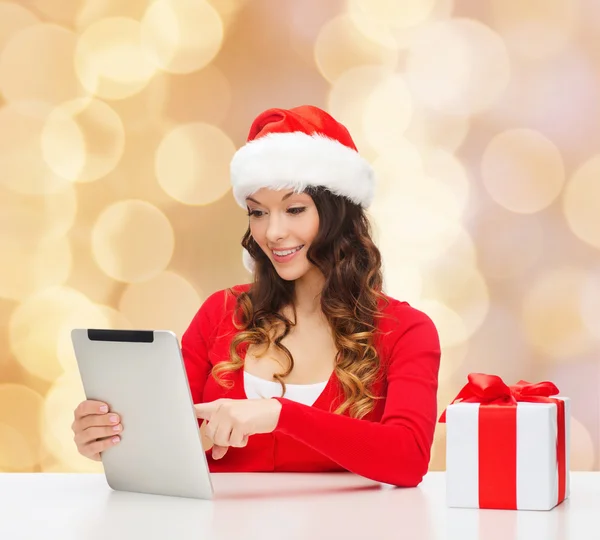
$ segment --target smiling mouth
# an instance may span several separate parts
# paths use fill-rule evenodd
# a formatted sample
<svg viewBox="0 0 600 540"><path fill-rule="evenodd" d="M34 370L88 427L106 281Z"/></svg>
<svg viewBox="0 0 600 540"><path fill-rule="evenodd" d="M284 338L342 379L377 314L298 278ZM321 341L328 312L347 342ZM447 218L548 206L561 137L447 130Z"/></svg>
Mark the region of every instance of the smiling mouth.
<svg viewBox="0 0 600 540"><path fill-rule="evenodd" d="M304 245L300 245L295 248L287 250L279 251L281 250L272 250L273 253L277 256L281 257L289 255L298 251L304 247Z"/></svg>

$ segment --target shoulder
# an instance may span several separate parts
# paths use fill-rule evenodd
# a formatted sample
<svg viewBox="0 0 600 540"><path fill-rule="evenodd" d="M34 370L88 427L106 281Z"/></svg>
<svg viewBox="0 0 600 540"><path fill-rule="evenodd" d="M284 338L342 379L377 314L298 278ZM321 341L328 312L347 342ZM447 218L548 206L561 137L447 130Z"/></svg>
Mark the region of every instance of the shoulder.
<svg viewBox="0 0 600 540"><path fill-rule="evenodd" d="M231 312L234 308L238 294L248 292L252 284L239 284L226 289L219 290L208 296L201 306L199 311L207 312L209 314L213 316L217 316Z"/></svg>
<svg viewBox="0 0 600 540"><path fill-rule="evenodd" d="M229 288L216 291L209 295L200 306L189 327L206 331L208 330L213 331L227 321L231 322L233 313L235 309L237 296L241 293L247 292L250 288L252 284L241 284Z"/></svg>
<svg viewBox="0 0 600 540"><path fill-rule="evenodd" d="M384 294L384 300L379 303L381 318L381 326L390 328L399 327L404 328L412 325L416 323L424 323L434 327L432 319L423 311L413 306L407 302L396 299L388 295Z"/></svg>
<svg viewBox="0 0 600 540"><path fill-rule="evenodd" d="M434 322L428 314L405 301L401 301L385 294L384 300L380 302L380 317L378 321L378 331L381 345L388 349L394 348L401 342L405 342L409 339L420 341L424 345L439 348L439 334Z"/></svg>

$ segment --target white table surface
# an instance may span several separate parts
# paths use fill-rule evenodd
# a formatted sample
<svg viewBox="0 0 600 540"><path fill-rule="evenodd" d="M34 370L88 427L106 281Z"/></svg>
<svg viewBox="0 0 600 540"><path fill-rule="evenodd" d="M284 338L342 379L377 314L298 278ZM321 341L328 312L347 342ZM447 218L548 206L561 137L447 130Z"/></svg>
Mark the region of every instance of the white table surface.
<svg viewBox="0 0 600 540"><path fill-rule="evenodd" d="M210 501L111 491L102 474L14 473L0 474L0 540L39 539L49 540L188 539L202 540L233 539L282 540L303 539L377 539L384 538L426 540L448 539L533 540L600 539L600 472L571 472L572 497L550 512L454 509L445 507L445 473L433 472L427 475L419 487L408 489L390 488L347 473L319 474L212 474L216 498Z"/></svg>

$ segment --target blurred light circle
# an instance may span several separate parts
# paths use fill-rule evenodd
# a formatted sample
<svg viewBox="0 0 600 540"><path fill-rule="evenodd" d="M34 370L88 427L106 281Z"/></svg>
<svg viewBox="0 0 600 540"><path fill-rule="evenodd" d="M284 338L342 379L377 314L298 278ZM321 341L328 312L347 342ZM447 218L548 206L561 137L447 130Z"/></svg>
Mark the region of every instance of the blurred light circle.
<svg viewBox="0 0 600 540"><path fill-rule="evenodd" d="M117 329L129 330L134 329L130 321L121 313L112 307L100 304L93 304L92 307L77 315L76 318L66 319L57 332L57 345L56 349L58 359L66 374L71 373L78 373L77 361L74 352L71 335L71 332L74 327Z"/></svg>
<svg viewBox="0 0 600 540"><path fill-rule="evenodd" d="M544 231L541 224L536 215L515 216L498 207L483 211L474 224L474 233L476 237L479 257L479 263L484 273L488 278L496 280L518 279L539 261L544 247Z"/></svg>
<svg viewBox="0 0 600 540"><path fill-rule="evenodd" d="M423 279L419 267L411 262L399 249L392 249L389 244L382 247L381 252L383 260L382 267L385 285L386 294L398 299L412 303L418 300L421 296L423 285L422 286Z"/></svg>
<svg viewBox="0 0 600 540"><path fill-rule="evenodd" d="M65 190L68 181L56 175L47 165L43 159L41 141L42 130L50 110L48 106L35 102L12 102L0 108L0 183L16 193L32 195L50 194Z"/></svg>
<svg viewBox="0 0 600 540"><path fill-rule="evenodd" d="M483 111L494 104L507 87L510 77L510 66L507 50L501 38L488 27L481 23L470 19L450 19L425 24L415 34L409 48L406 68L407 78L415 99L432 109L446 113L461 114L472 114Z"/></svg>
<svg viewBox="0 0 600 540"><path fill-rule="evenodd" d="M56 25L43 23L27 26L11 36L0 56L0 92L8 102L14 101L35 100L53 104L83 96L85 92L78 82L73 66L73 58L76 42L76 34Z"/></svg>
<svg viewBox="0 0 600 540"><path fill-rule="evenodd" d="M140 21L148 8L149 0L127 0L127 3L120 0L104 0L100 1L94 0L79 0L81 4L75 19L75 27L80 33L93 24L103 20L118 17L124 17Z"/></svg>
<svg viewBox="0 0 600 540"><path fill-rule="evenodd" d="M413 113L408 127L406 131L406 138L420 147L441 148L451 152L457 150L462 144L468 135L470 124L468 116L454 115L450 115L436 112L421 106L413 106Z"/></svg>
<svg viewBox="0 0 600 540"><path fill-rule="evenodd" d="M427 177L417 171L412 175L403 174L403 169L406 165L396 156L392 158L386 155L375 162L375 169L381 188L377 192L370 210L378 221L380 233L380 247L387 251L402 250L413 263L420 264L438 257L445 252L460 235L462 228L460 224L461 210L460 205L451 189L438 180Z"/></svg>
<svg viewBox="0 0 600 540"><path fill-rule="evenodd" d="M356 30L365 38L372 42L376 43L385 49L395 49L400 48L396 36L399 33L404 34L408 33L411 29L404 29L400 30L396 28L391 27L391 25L380 21L376 18L363 13L356 3L351 0L348 6L348 14Z"/></svg>
<svg viewBox="0 0 600 540"><path fill-rule="evenodd" d="M134 329L132 323L125 314L110 306L104 305L98 305L98 307L101 312L106 319L108 324L107 328L127 330Z"/></svg>
<svg viewBox="0 0 600 540"><path fill-rule="evenodd" d="M9 233L0 230L0 252L5 260L11 263L0 265L0 297L15 300L22 300L41 289L64 284L69 277L72 265L72 257L68 237L48 238L28 238L18 229L14 229Z"/></svg>
<svg viewBox="0 0 600 540"><path fill-rule="evenodd" d="M105 304L113 301L115 293L122 285L103 272L94 258L90 243L90 234L92 225L88 223L79 223L73 230L70 236L73 256L73 266L68 284L85 295L100 307ZM90 212L90 220L98 213L95 209Z"/></svg>
<svg viewBox="0 0 600 540"><path fill-rule="evenodd" d="M174 331L180 339L202 303L200 296L193 286L181 276L172 272L166 271L152 279L142 283L131 284L124 291L119 302L119 311L137 328L151 329L156 328Z"/></svg>
<svg viewBox="0 0 600 540"><path fill-rule="evenodd" d="M200 121L216 125L220 124L226 117L231 106L232 96L232 90L231 83L221 70L212 64L200 71L190 74L185 77L176 77L168 76L164 95L153 103L153 110L160 111L162 121L166 117L176 123L181 124Z"/></svg>
<svg viewBox="0 0 600 540"><path fill-rule="evenodd" d="M47 239L55 239L63 237L69 232L73 225L77 211L77 203L75 191L72 184L67 182L62 189L46 195L26 195L12 191L0 183L0 215L11 224L11 230L5 229L8 236L27 242L37 242Z"/></svg>
<svg viewBox="0 0 600 540"><path fill-rule="evenodd" d="M509 86L502 100L485 115L490 125L501 126L527 126L544 134L554 142L565 156L570 155L573 161L577 162L590 155L597 153L600 145L597 127L597 119L600 115L600 82L596 58L582 42L572 41L565 50L545 61L517 60L513 62L514 72ZM555 91L568 81L569 87L568 100L563 92Z"/></svg>
<svg viewBox="0 0 600 540"><path fill-rule="evenodd" d="M394 202L402 203L401 199L393 199L401 196L402 189L410 189L410 182L419 182L423 176L423 162L421 154L416 146L404 140L403 145L399 145L393 154L385 154L378 157L373 161L372 165L377 181L377 187L372 205L368 212L380 219L390 215L394 215L393 208ZM389 225L383 225L387 229Z"/></svg>
<svg viewBox="0 0 600 540"><path fill-rule="evenodd" d="M89 182L104 177L116 167L123 153L125 144L125 133L123 124L119 116L109 105L96 99L86 100L81 99L64 103L52 111L46 121L42 134L42 148L44 157L49 166L57 175L72 181Z"/></svg>
<svg viewBox="0 0 600 540"><path fill-rule="evenodd" d="M401 249L406 250L407 256L417 264L422 264L437 258L447 250L460 234L461 228L458 222L447 215L440 213L443 205L443 197L424 201L423 194L413 194L407 195L405 200L400 204L395 205L391 203L377 215L382 229L380 244L382 249L390 252L395 249ZM397 216L392 215L395 207Z"/></svg>
<svg viewBox="0 0 600 540"><path fill-rule="evenodd" d="M217 127L203 123L193 123L176 127L166 135L158 147L155 160L156 174L159 184L169 196L182 203L192 205L202 205L211 204L226 194L230 188L229 171L230 162L235 152L235 146L229 137Z"/></svg>
<svg viewBox="0 0 600 540"><path fill-rule="evenodd" d="M361 66L350 69L338 77L331 87L328 98L327 111L350 131L353 139L362 156L366 159L373 159L379 154L371 147L365 132L364 121L364 112L370 97L377 87L388 79L390 75L390 70L380 66Z"/></svg>
<svg viewBox="0 0 600 540"><path fill-rule="evenodd" d="M499 302L492 304L480 329L471 337L468 355L465 364L466 373L473 371L496 374L506 381L517 381L524 378L523 373L529 370L531 359L531 350L524 335L522 324L511 307L506 307Z"/></svg>
<svg viewBox="0 0 600 540"><path fill-rule="evenodd" d="M429 148L422 150L421 154L423 157L423 169L426 176L433 178L440 182L454 193L456 201L459 207L461 212L465 212L469 199L470 186L465 167L456 156L441 148Z"/></svg>
<svg viewBox="0 0 600 540"><path fill-rule="evenodd" d="M444 251L439 254L438 258L429 260L422 268L429 271L435 271L438 261L449 261L463 265L463 267L477 268L478 258L478 252L470 233L462 226L460 226L456 237L447 247Z"/></svg>
<svg viewBox="0 0 600 540"><path fill-rule="evenodd" d="M141 46L141 26L138 21L125 17L113 17L100 20L87 27L79 37L75 53L75 65L77 74L82 84L90 93L105 99L122 99L135 95L146 86L156 71L156 67Z"/></svg>
<svg viewBox="0 0 600 540"><path fill-rule="evenodd" d="M75 315L65 316L57 330L55 351L59 362L63 369L63 373L78 372L77 363L72 343L71 332L74 328L113 328L112 322L114 321L110 313L106 311L105 306L93 303L89 298L85 309Z"/></svg>
<svg viewBox="0 0 600 540"><path fill-rule="evenodd" d="M68 180L75 181L85 166L86 156L86 146L83 134L74 120L72 115L61 106L50 113L45 123L41 136L42 154L50 169L59 176Z"/></svg>
<svg viewBox="0 0 600 540"><path fill-rule="evenodd" d="M71 427L74 417L74 411L78 404L86 399L78 372L74 370L66 373L57 379L47 392L43 406L43 418L42 441L46 451L59 460L60 464L67 467L70 472L102 472L102 464L84 457L78 452Z"/></svg>
<svg viewBox="0 0 600 540"><path fill-rule="evenodd" d="M42 290L29 297L14 309L9 321L9 341L11 350L20 365L33 375L48 381L53 381L64 371L57 354L61 333L80 324L85 325L85 321L93 321L101 327L106 324L97 307L85 296L72 288L61 286Z"/></svg>
<svg viewBox="0 0 600 540"><path fill-rule="evenodd" d="M484 278L477 268L473 266L469 260L459 260L447 257L442 257L433 263L430 270L424 274L423 297L428 298L434 298L451 308L462 320L467 337L471 337L482 325L488 313L490 304L490 294Z"/></svg>
<svg viewBox="0 0 600 540"><path fill-rule="evenodd" d="M92 250L95 260L103 271L114 279L125 282L145 281L154 277L163 271L170 262L174 248L174 233L168 218L156 207L142 200L122 200L111 205L102 212L94 225L92 233Z"/></svg>
<svg viewBox="0 0 600 540"><path fill-rule="evenodd" d="M580 301L582 288L587 276L582 270L567 267L551 270L534 280L525 294L522 313L525 332L528 340L536 351L558 361L565 361L589 351L592 345L592 337L583 320Z"/></svg>
<svg viewBox="0 0 600 540"><path fill-rule="evenodd" d="M211 3L223 19L228 22L233 22L235 18L239 11L243 9L246 5L253 0L211 0Z"/></svg>
<svg viewBox="0 0 600 540"><path fill-rule="evenodd" d="M412 98L407 85L402 76L398 75L391 75L375 87L368 98L365 105L364 118L365 135L374 149L380 153L393 152L404 140L404 133L410 122L412 111Z"/></svg>
<svg viewBox="0 0 600 540"><path fill-rule="evenodd" d="M142 20L141 35L143 45L146 51L162 70L174 73L188 73L201 69L213 60L221 48L224 33L223 24L218 12L207 2L202 0L159 0L150 4Z"/></svg>
<svg viewBox="0 0 600 540"><path fill-rule="evenodd" d="M599 315L600 311L600 268L598 268L589 274L582 285L581 296L581 313L585 324L589 332L598 340L600 340L600 319Z"/></svg>
<svg viewBox="0 0 600 540"><path fill-rule="evenodd" d="M470 349L470 341L465 341L455 346L447 347L442 350L442 354L443 360L440 364L439 374L438 377L441 384L447 381L451 381L453 377L463 367L469 351Z"/></svg>
<svg viewBox="0 0 600 540"><path fill-rule="evenodd" d="M127 131L126 150L118 167L104 182L110 182L125 187L126 191L122 193L119 199L138 199L157 207L163 211L170 210L175 210L178 205L163 189L156 178L156 169L155 162L157 150L166 133L170 127L170 122L165 126L161 127L157 126L152 127L148 126L145 130L134 133ZM115 197L106 195L98 204L94 204L93 214L98 214L106 206L115 202ZM183 214L177 211L169 217ZM185 228L185 224L181 223Z"/></svg>
<svg viewBox="0 0 600 540"><path fill-rule="evenodd" d="M505 131L495 136L486 147L482 157L482 174L484 185L494 201L511 211L519 213L533 213L542 210L551 204L559 195L563 187L565 179L565 169L560 151L553 143L537 131L526 129L515 129Z"/></svg>
<svg viewBox="0 0 600 540"><path fill-rule="evenodd" d="M40 22L38 18L30 11L24 7L12 2L0 1L0 56L4 47L10 40L12 36L25 28L31 26Z"/></svg>
<svg viewBox="0 0 600 540"><path fill-rule="evenodd" d="M468 339L468 332L462 319L459 314L443 303L436 300L424 298L413 304L415 308L423 312L430 317L435 325L438 332L441 346L444 350L464 344Z"/></svg>
<svg viewBox="0 0 600 540"><path fill-rule="evenodd" d="M589 430L578 420L571 416L570 435L570 469L577 471L590 471L594 470L595 456L594 447L595 445Z"/></svg>
<svg viewBox="0 0 600 540"><path fill-rule="evenodd" d="M569 181L564 192L563 208L567 222L571 230L579 239L596 248L600 249L600 155L596 155L577 169Z"/></svg>
<svg viewBox="0 0 600 540"><path fill-rule="evenodd" d="M402 2L391 2L388 0L349 0L349 10L356 9L363 15L367 16L381 23L400 28L414 26L421 23L427 19L435 6L436 0L406 0Z"/></svg>
<svg viewBox="0 0 600 540"><path fill-rule="evenodd" d="M163 129L165 124L170 120L163 113L164 103L167 98L169 80L171 76L164 72L158 71L145 87L136 95L129 99L125 100L123 104L113 103L111 105L118 114L121 122L126 127L127 137L127 148L129 148L129 142L132 136L145 132L157 132Z"/></svg>
<svg viewBox="0 0 600 540"><path fill-rule="evenodd" d="M537 0L525 2L521 0L491 0L491 12L493 20L493 26L497 29L512 52L530 59L541 59L559 51L567 45L577 29L581 7L571 0Z"/></svg>
<svg viewBox="0 0 600 540"><path fill-rule="evenodd" d="M76 15L82 4L87 0L24 0L23 3L26 3L34 7L36 11L44 15L44 17L62 26L69 27L73 26Z"/></svg>
<svg viewBox="0 0 600 540"><path fill-rule="evenodd" d="M390 2L383 0L370 3L366 0L350 0L347 4L348 13L357 29L368 38L385 46L392 47L407 48L415 31L426 21L445 19L451 16L454 6L454 0L429 0L409 2Z"/></svg>
<svg viewBox="0 0 600 540"><path fill-rule="evenodd" d="M12 426L0 422L0 440L3 444L0 448L0 472L33 472L38 462L38 456L36 451L32 449L32 445L18 429Z"/></svg>
<svg viewBox="0 0 600 540"><path fill-rule="evenodd" d="M398 52L396 47L382 45L367 38L355 28L349 15L340 15L324 24L316 40L314 51L317 67L322 75L331 83L335 82L337 78L350 69L360 66L369 65L380 65L387 68L391 71L395 69L398 59Z"/></svg>
<svg viewBox="0 0 600 540"><path fill-rule="evenodd" d="M31 470L41 460L42 456L39 431L43 401L41 395L24 385L7 383L9 384L0 384L0 442L0 469L17 472L25 470Z"/></svg>

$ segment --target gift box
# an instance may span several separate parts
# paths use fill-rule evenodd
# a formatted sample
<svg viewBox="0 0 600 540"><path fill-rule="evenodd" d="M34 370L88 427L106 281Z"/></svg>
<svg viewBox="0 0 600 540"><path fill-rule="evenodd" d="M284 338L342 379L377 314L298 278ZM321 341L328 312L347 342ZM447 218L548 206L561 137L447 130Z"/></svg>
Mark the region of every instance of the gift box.
<svg viewBox="0 0 600 540"><path fill-rule="evenodd" d="M446 504L451 507L530 510L550 510L568 498L570 487L569 468L570 448L570 399L557 396L559 390L552 382L530 383L521 380L515 386L507 386L498 376L473 373L468 376L468 383L443 413L440 422L446 422Z"/></svg>

